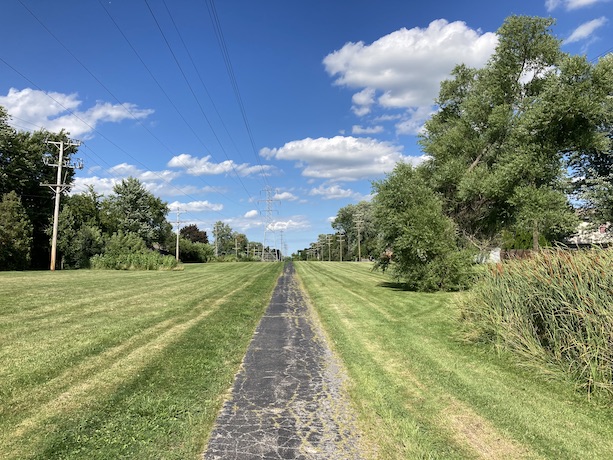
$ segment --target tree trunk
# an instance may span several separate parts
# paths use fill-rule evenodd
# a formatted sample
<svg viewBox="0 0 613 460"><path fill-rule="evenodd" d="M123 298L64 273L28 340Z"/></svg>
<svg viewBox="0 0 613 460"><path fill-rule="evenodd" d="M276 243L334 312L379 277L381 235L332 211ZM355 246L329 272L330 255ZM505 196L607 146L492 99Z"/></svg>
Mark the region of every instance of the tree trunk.
<svg viewBox="0 0 613 460"><path fill-rule="evenodd" d="M539 248L539 234L537 222L538 221L534 220L533 225L533 250L538 252Z"/></svg>

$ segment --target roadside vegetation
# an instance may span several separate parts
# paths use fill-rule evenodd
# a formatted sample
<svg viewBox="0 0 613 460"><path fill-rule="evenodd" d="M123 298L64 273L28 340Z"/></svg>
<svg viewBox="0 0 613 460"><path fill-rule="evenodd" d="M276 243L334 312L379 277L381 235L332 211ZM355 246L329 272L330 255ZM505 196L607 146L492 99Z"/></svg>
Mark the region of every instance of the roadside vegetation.
<svg viewBox="0 0 613 460"><path fill-rule="evenodd" d="M349 377L348 388L365 435L378 449L377 459L426 458L454 459L463 458L513 459L518 458L608 458L613 450L613 411L602 401L588 401L585 395L577 392L572 382L544 379L541 375L518 365L514 357L503 350L497 352L490 344L467 343L458 328L460 312L456 302L467 293L421 293L407 291L380 273L372 272L370 263L297 262L296 269L335 349L345 364Z"/></svg>
<svg viewBox="0 0 613 460"><path fill-rule="evenodd" d="M468 294L461 297L459 302L465 329L470 340L492 343L498 348L508 350L518 355L521 364L539 372L544 376L572 379L588 395L603 393L611 399L613 395L613 297L613 250L592 249L584 251L551 250L539 252L529 259L509 262L488 267L477 284Z"/></svg>
<svg viewBox="0 0 613 460"><path fill-rule="evenodd" d="M281 264L246 263L242 264L186 265L184 271L119 272L113 271L10 272L0 274L0 454L3 459L77 459L154 458L177 459L198 458L203 452L209 431L242 359L256 326L268 303L276 280L282 269Z"/></svg>

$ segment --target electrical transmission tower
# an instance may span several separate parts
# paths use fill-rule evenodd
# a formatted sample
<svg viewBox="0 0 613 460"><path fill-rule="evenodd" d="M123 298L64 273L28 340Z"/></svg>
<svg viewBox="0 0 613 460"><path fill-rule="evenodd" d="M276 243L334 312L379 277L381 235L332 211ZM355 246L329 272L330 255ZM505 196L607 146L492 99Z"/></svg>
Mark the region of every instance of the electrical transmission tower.
<svg viewBox="0 0 613 460"><path fill-rule="evenodd" d="M59 150L59 154L57 163L52 163L52 155L48 154L43 156L43 162L48 166L57 168L56 184L39 184L42 186L47 186L55 191L55 198L51 253L50 270L54 272L56 264L57 239L60 201L61 193L71 186L65 183L66 175L62 178L62 168L77 169L83 169L83 163L79 158L76 163L71 163L70 159L64 159L64 152L66 147L77 147L81 145L81 142L77 140L59 141L52 141L46 140L45 143L55 145Z"/></svg>
<svg viewBox="0 0 613 460"><path fill-rule="evenodd" d="M266 251L268 236L271 231L272 231L274 235L274 230L271 230L273 222L273 214L275 211L273 208L273 203L279 201L274 199L273 198L273 191L272 187L268 186L262 191L266 194L266 199L257 201L266 202L266 209L264 213L264 236L262 250L262 261L273 261L277 258L271 254L270 248Z"/></svg>

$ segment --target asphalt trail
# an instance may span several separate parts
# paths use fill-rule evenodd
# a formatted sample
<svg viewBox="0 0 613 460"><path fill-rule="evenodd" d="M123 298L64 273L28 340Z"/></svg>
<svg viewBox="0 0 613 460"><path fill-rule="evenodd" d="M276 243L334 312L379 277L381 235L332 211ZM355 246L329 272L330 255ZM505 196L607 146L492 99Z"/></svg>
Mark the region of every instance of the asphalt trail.
<svg viewBox="0 0 613 460"><path fill-rule="evenodd" d="M204 458L205 460L292 459L362 459L359 436L355 427L354 418L343 391L343 374L324 337L314 321L301 289L295 277L293 266L288 262L275 288L271 302L256 331L234 383L231 396L218 415Z"/></svg>

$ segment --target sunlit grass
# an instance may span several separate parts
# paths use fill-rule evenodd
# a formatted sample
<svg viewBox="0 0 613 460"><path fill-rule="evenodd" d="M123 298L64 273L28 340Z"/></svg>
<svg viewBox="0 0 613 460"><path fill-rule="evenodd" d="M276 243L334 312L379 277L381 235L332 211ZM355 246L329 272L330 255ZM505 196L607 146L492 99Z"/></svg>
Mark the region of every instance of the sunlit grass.
<svg viewBox="0 0 613 460"><path fill-rule="evenodd" d="M460 338L456 297L464 294L426 294L404 291L381 274L371 272L367 264L347 263L299 262L296 268L335 348L346 366L350 379L350 392L365 434L378 448L378 459L417 458L607 458L613 450L613 410L589 402L574 391L572 384L550 382L517 367L506 354L498 355L489 346L468 344Z"/></svg>
<svg viewBox="0 0 613 460"><path fill-rule="evenodd" d="M0 273L0 457L9 459L48 458L198 458L225 393L230 386L256 325L268 302L275 282L281 270L280 264L245 263L189 266L182 272L116 272L96 271Z"/></svg>

